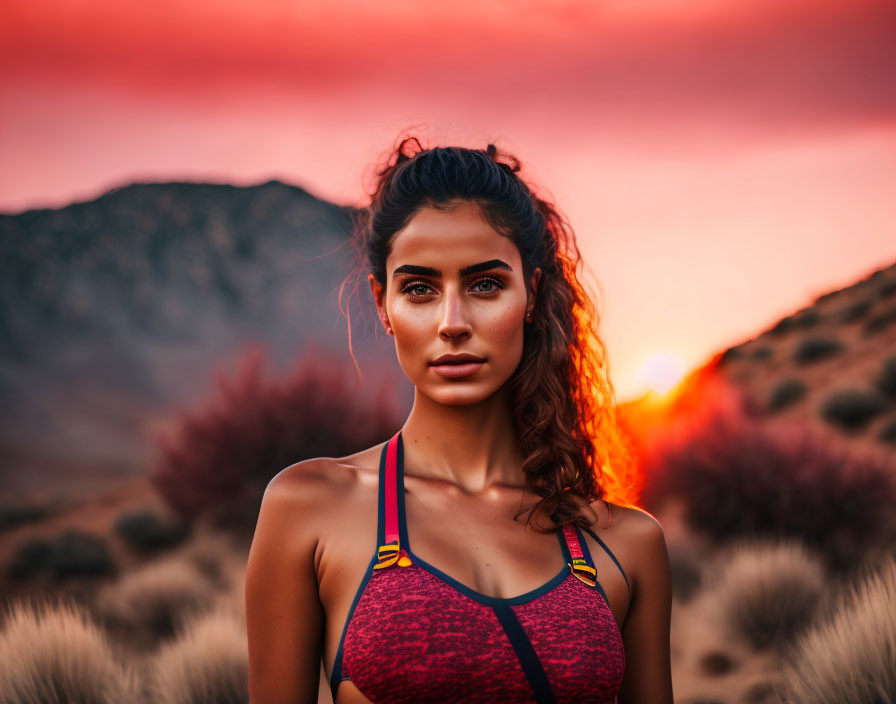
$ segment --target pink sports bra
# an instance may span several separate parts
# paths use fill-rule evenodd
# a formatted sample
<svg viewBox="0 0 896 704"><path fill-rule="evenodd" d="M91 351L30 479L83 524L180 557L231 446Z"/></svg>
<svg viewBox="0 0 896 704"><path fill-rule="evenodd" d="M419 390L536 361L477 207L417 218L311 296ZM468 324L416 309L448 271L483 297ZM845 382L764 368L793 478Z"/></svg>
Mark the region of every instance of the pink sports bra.
<svg viewBox="0 0 896 704"><path fill-rule="evenodd" d="M557 533L565 564L563 569L543 586L513 598L492 597L476 592L416 556L409 546L404 504L403 449L400 431L382 448L379 474L377 547L359 586L345 622L329 680L334 702L340 682L348 679L375 704L458 702L481 703L533 703L566 702L613 704L621 685L626 663L622 636L597 577L586 541L578 526L566 523ZM621 565L604 542L590 533L609 554L629 584Z"/></svg>

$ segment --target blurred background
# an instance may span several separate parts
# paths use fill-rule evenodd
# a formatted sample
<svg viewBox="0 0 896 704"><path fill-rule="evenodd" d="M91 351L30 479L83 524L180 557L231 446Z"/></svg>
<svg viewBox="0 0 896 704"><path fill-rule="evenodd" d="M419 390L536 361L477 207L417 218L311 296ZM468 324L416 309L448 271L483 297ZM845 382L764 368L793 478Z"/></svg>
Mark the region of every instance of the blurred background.
<svg viewBox="0 0 896 704"><path fill-rule="evenodd" d="M637 494L629 498L662 521L674 568L673 681L677 702L896 702L896 123L896 5L886 0L597 0L491 0L473 3L218 1L110 3L10 0L0 32L0 592L5 607L0 638L0 699L12 701L28 686L39 687L56 657L60 689L78 689L84 701L247 702L243 594L245 561L262 491L274 473L303 458L346 455L386 440L405 419L414 393L378 323L351 241L352 215L367 204L374 166L407 133L425 142L484 148L489 141L520 158L525 176L568 216L587 265L623 426L636 451ZM66 679L78 662L90 676Z"/></svg>

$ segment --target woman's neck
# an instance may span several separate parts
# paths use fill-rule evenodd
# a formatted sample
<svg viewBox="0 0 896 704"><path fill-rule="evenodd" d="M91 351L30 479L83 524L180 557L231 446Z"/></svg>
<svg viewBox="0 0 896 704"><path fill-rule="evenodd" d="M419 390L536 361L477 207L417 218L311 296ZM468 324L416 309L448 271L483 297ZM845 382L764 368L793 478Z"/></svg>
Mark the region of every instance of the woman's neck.
<svg viewBox="0 0 896 704"><path fill-rule="evenodd" d="M416 390L413 408L402 428L406 474L449 481L468 493L474 494L483 492L496 484L521 488L525 481L521 468L523 457L512 421L509 389L505 387L478 405L450 406L438 403Z"/></svg>

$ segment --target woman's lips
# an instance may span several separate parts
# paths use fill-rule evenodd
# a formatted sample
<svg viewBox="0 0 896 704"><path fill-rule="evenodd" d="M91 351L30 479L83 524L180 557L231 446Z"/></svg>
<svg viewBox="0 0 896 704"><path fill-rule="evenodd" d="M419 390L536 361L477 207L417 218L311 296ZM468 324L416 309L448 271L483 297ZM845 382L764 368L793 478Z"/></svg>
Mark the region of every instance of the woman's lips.
<svg viewBox="0 0 896 704"><path fill-rule="evenodd" d="M483 361L475 362L451 363L436 364L431 365L434 371L446 378L460 378L468 376L478 371L485 362Z"/></svg>

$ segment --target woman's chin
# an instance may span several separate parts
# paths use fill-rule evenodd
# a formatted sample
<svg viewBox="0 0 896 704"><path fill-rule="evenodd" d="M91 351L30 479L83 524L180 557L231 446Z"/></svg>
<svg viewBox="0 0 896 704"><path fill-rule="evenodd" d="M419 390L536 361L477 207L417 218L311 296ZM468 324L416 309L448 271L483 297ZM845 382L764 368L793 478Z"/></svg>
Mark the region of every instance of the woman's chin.
<svg viewBox="0 0 896 704"><path fill-rule="evenodd" d="M479 384L467 383L463 385L467 388L460 388L462 384L454 383L455 388L444 388L450 384L441 385L441 388L434 388L430 387L428 395L434 401L443 405L454 406L464 406L471 405L485 401L493 393Z"/></svg>

